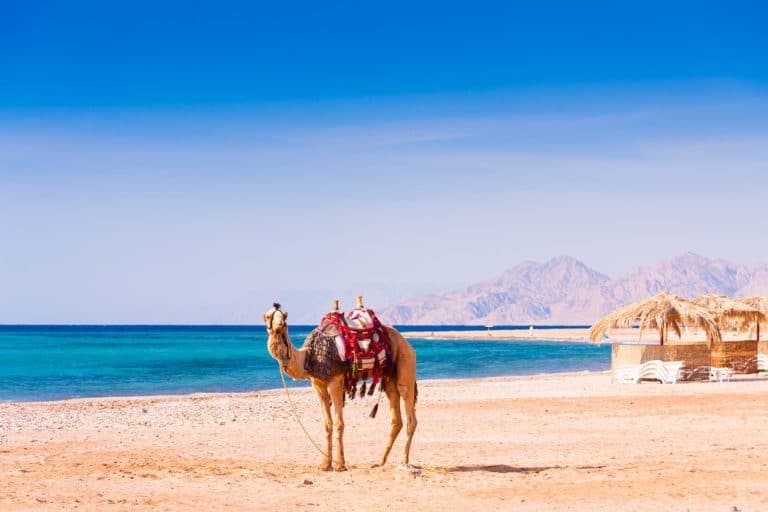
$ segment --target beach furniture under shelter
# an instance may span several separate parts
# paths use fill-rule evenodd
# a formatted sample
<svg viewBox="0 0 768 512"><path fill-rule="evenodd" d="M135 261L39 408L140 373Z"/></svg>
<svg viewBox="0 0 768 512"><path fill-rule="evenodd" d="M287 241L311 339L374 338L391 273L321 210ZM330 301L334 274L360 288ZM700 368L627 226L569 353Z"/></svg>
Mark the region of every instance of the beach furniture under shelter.
<svg viewBox="0 0 768 512"><path fill-rule="evenodd" d="M599 343L607 333L613 329L635 328L639 337L636 343L614 344L612 348L612 368L614 372L621 368L636 366L654 360L665 362L683 361L683 380L709 379L710 357L710 348L713 343L720 343L721 337L715 315L708 309L679 296L663 292L620 308L610 313L595 323L589 331L589 339ZM648 330L657 332L657 336L643 343L642 337ZM693 336L684 337L685 331L689 331Z"/></svg>
<svg viewBox="0 0 768 512"><path fill-rule="evenodd" d="M760 353L759 353L757 357L757 371L760 372L768 372L768 355Z"/></svg>
<svg viewBox="0 0 768 512"><path fill-rule="evenodd" d="M631 383L637 384L644 380L657 380L663 384L674 384L681 377L683 364L683 361L665 362L658 360L650 360L640 365L636 365L617 369L614 373L614 380L622 384Z"/></svg>

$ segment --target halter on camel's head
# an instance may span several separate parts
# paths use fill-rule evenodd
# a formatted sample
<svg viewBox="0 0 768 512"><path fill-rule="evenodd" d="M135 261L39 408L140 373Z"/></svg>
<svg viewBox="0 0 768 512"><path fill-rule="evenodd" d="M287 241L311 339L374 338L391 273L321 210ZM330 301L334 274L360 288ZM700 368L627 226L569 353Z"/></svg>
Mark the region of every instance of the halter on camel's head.
<svg viewBox="0 0 768 512"><path fill-rule="evenodd" d="M274 347L274 351L270 347L270 353L279 360L281 368L285 370L287 362L291 357L291 346L288 339L287 328L287 312L280 310L280 304L276 302L270 310L263 316L270 339L269 346ZM277 347L271 343L273 339L278 340Z"/></svg>
<svg viewBox="0 0 768 512"><path fill-rule="evenodd" d="M280 309L282 307L277 302L273 304L273 308L268 311L263 317L266 323L267 330L270 335L279 335L284 334L287 328L287 318L288 314Z"/></svg>

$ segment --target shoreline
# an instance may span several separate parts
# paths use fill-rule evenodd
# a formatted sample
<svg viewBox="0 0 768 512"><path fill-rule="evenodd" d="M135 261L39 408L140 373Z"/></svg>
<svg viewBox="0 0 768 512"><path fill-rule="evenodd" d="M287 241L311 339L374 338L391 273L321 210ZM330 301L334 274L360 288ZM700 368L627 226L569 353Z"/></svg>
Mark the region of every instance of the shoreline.
<svg viewBox="0 0 768 512"><path fill-rule="evenodd" d="M68 398L49 400L21 401L0 401L0 410L5 407L34 407L80 405L93 405L99 402L107 402L114 404L132 405L144 402L151 403L178 401L194 401L198 402L222 399L233 399L244 400L258 398L286 398L285 387L246 391L218 392L198 392L174 394L134 395L118 395ZM630 389L641 385L622 385L611 382L611 369L605 370L585 370L573 371L475 377L416 379L420 385L429 386L487 385L496 383L547 382L569 379L603 376L607 385L621 389ZM759 383L764 382L768 384L768 377L761 374L735 374L727 384ZM291 387L287 388L290 394L309 394L314 397L313 389L307 380L307 385ZM672 386L663 386L671 392L675 392L673 388L707 385L705 381L681 381ZM645 388L652 387L656 383L648 383Z"/></svg>
<svg viewBox="0 0 768 512"><path fill-rule="evenodd" d="M14 400L0 401L0 407L7 405L38 405L72 403L80 403L92 401L130 401L153 400L158 401L167 400L190 399L200 400L224 397L241 398L250 398L265 394L285 394L285 387L241 391L195 392L172 394L174 393L138 395L116 395L90 396L43 400ZM545 372L526 374L502 375L472 377L434 378L416 379L420 383L438 383L444 384L460 382L470 383L475 382L539 378L544 379L548 377L571 377L588 374L603 374L610 376L611 369L606 370L584 370L557 372ZM303 385L288 387L290 393L305 391L313 389L308 381L301 381Z"/></svg>

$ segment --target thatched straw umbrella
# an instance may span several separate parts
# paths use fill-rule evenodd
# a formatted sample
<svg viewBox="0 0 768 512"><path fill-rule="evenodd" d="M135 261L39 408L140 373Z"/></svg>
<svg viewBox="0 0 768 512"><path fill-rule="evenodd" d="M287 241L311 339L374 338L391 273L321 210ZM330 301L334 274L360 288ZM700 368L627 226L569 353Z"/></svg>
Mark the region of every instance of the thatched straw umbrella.
<svg viewBox="0 0 768 512"><path fill-rule="evenodd" d="M686 326L693 326L703 329L709 343L722 341L714 314L707 309L683 298L667 293L660 293L652 297L647 298L616 310L595 323L590 330L589 339L595 342L599 341L608 330L615 328L628 328L638 324L640 331L640 336L646 329L654 329L660 332L660 346L668 339L668 333L672 331L681 337Z"/></svg>
<svg viewBox="0 0 768 512"><path fill-rule="evenodd" d="M768 297L764 296L754 296L740 300L742 302L756 309L762 313L767 316L762 320L758 321L756 325L757 329L757 341L760 341L760 323L766 323L766 319L768 319Z"/></svg>
<svg viewBox="0 0 768 512"><path fill-rule="evenodd" d="M759 326L759 322L765 322L768 317L762 312L744 301L731 298L724 295L708 294L693 299L694 303L709 309L714 313L720 330L730 329L739 332L746 331L756 324Z"/></svg>

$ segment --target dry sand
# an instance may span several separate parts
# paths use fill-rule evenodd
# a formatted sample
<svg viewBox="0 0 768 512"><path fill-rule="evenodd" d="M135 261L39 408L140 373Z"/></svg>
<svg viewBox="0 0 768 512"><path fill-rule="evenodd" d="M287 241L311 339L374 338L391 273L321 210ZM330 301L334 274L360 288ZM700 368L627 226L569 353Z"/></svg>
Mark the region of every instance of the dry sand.
<svg viewBox="0 0 768 512"><path fill-rule="evenodd" d="M320 457L291 415L283 390L245 394L125 399L88 399L46 403L0 404L0 510L536 510L665 510L768 511L768 377L754 377L727 383L613 385L607 372L526 377L420 382L419 423L410 460L419 470L398 469L404 438L398 439L391 462L383 468L369 468L382 451L389 421L386 406L373 421L367 417L372 399L348 402L346 436L347 473L324 473L315 469ZM291 391L308 430L319 441L322 430L315 398L309 388Z"/></svg>

